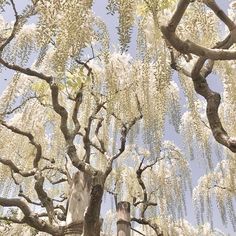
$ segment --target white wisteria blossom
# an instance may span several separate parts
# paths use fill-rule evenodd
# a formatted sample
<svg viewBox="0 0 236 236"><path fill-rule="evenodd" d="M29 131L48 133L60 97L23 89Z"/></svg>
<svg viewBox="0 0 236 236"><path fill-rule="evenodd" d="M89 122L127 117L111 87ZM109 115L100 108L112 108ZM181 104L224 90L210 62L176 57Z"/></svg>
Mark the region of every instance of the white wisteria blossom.
<svg viewBox="0 0 236 236"><path fill-rule="evenodd" d="M83 0L28 0L20 2L13 0L0 0L0 51L0 79L6 79L0 97L0 235L18 235L93 236L132 235L167 236L212 236L227 235L228 229L216 224L225 232L215 229L215 215L218 210L224 226L230 226L236 232L236 216L235 211L236 177L236 133L235 118L236 102L235 61L236 57L235 44L235 1L230 1L227 14L222 10L224 5L213 1L169 0L107 0L103 13L111 14L105 18L118 23L113 29L109 21L104 21L104 14L98 15L97 5L103 1ZM192 201L195 208L197 223L187 221ZM227 36L222 40L225 30L222 23L227 27Z"/></svg>

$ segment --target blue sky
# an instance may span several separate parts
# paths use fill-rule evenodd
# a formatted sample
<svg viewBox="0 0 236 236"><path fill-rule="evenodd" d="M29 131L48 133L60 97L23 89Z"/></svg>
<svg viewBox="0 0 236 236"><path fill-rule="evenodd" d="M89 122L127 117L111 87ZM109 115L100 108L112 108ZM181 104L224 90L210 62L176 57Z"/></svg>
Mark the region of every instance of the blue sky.
<svg viewBox="0 0 236 236"><path fill-rule="evenodd" d="M111 39L114 45L118 44L118 39L116 29L118 22L117 18L111 15L107 15L105 10L106 2L105 0L96 0L93 8L97 16L98 15L107 23L110 34ZM220 229L225 233L229 233L230 235L234 235L231 225L227 229L222 225L218 210L214 205L214 225ZM172 140L176 143L181 146L182 145L182 141L181 137L177 134L171 126L167 124L166 134L165 138L171 140ZM196 160L191 162L191 165L193 177L193 183L196 184L196 182L199 177L203 172L203 167L198 163L200 162ZM188 214L186 218L192 223L195 224L196 222L191 202L191 197L189 193L187 193L187 202ZM0 74L0 94L8 82L3 79L11 78L13 73L8 71L3 72L5 73ZM221 90L221 84L218 78L213 77L210 81L210 84L213 85L216 90ZM230 1L224 0L217 0L216 2L226 10ZM108 197L104 199L103 204L104 207L103 212L110 208L111 204ZM28 1L26 0L22 0L20 1L16 1L17 5L17 9L22 9ZM136 45L134 41L130 46L129 51L133 55L135 55L135 49ZM3 14L9 21L14 19L12 14ZM135 32L134 30L133 36L135 36ZM174 78L175 80L178 78Z"/></svg>
<svg viewBox="0 0 236 236"><path fill-rule="evenodd" d="M107 24L110 32L111 39L115 45L118 41L116 32L114 32L115 28L118 24L117 18L106 14L105 10L106 1L100 1L95 1L94 10ZM214 227L216 227L224 232L234 236L235 233L230 225L226 228L222 223L216 204L213 204L213 212L214 218L213 216ZM193 185L196 185L199 178L205 171L203 168L203 161L199 161L196 157L196 159L190 163L192 171ZM175 132L174 128L166 122L166 132L165 139L171 140L175 143L181 147L183 145L181 136ZM186 218L191 224L196 224L196 219L193 208L191 198L191 194L188 192L186 195L187 199L186 203L187 207L187 214ZM222 91L222 86L220 80L214 76L211 76L209 80L209 85L214 89L218 91ZM228 7L230 1L224 0L217 0L216 2L226 11ZM135 55L136 47L135 41L130 44L129 52L131 55ZM133 35L135 39L136 32L134 31ZM182 98L184 96L182 90L181 92ZM175 76L174 80L178 80L176 76ZM102 203L106 206L106 201ZM183 101L186 99L181 100Z"/></svg>

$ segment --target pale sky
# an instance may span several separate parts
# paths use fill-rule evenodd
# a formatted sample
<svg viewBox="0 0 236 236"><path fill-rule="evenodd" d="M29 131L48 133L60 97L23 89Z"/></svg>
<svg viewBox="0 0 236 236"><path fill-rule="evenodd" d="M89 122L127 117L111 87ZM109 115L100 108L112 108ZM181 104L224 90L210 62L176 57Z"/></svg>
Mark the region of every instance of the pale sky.
<svg viewBox="0 0 236 236"><path fill-rule="evenodd" d="M111 39L115 45L118 42L117 38L117 34L116 27L118 23L117 19L111 15L107 15L105 10L106 2L105 0L96 0L93 8L97 15L98 15L107 23L110 33ZM218 228L224 232L224 233L228 233L233 236L234 235L232 227L229 225L227 229L222 225L219 213L218 214L218 209L214 205L214 226ZM166 139L172 140L176 143L181 147L182 143L182 139L167 122L167 132L165 136ZM203 172L202 167L197 160L191 162L191 166L193 175L193 184L196 184L196 182L199 177ZM194 214L191 201L191 197L189 193L187 193L187 202L186 200L188 214L186 218L190 223L195 224L196 220ZM8 71L0 74L0 95L6 84L7 81L3 80L12 76L12 72ZM108 202L109 197L103 200L103 212L109 209L112 203ZM20 1L15 1L17 6L18 10L22 9L28 1L26 0L22 0ZM228 0L217 0L217 3L226 10L229 2ZM129 52L133 55L135 55L135 43L132 43L130 46ZM12 14L3 14L6 19L10 21L14 19ZM215 85L215 89L220 89L220 82L215 82L216 81L210 82L210 84ZM181 93L183 97L183 92L181 92ZM184 103L184 98L183 101Z"/></svg>

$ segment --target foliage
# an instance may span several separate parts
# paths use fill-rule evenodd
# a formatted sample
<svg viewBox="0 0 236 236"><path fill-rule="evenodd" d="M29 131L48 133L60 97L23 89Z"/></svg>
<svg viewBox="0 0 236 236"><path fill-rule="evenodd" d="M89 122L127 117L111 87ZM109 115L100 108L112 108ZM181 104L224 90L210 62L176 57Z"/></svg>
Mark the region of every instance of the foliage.
<svg viewBox="0 0 236 236"><path fill-rule="evenodd" d="M0 42L2 75L9 80L0 98L0 175L1 189L0 206L17 208L16 214L8 214L3 207L0 217L5 223L6 236L12 229L12 225L19 224L26 229L25 223L39 231L51 234L63 235L60 226L67 227L68 219L68 209L75 172L83 173L92 179L90 204L82 214L84 218L84 232L90 228L86 215L92 216L96 224L99 220L101 200L112 197L113 204L124 200L132 203L132 224L140 231L148 235L180 235L224 235L212 228L212 200L214 195L224 224L229 220L235 229L236 218L234 211L235 181L234 139L230 137L236 134L236 129L234 125L235 115L235 60L226 60L219 62L213 56L217 56L218 51L210 57L200 54L213 45L217 48L224 31L217 16L208 7L212 8L211 1L141 0L108 0L107 11L119 20L117 30L119 44L115 50L111 48L113 35L108 29L105 22L93 11L94 0L59 0L46 1L42 0L28 1L22 12L18 13L18 5L12 1L0 1L1 9L12 10L15 22L8 22L3 14L0 19ZM220 80L223 86L222 101L219 111L221 121L215 116L211 119L205 110L209 105L209 96L204 100L196 95L206 85L206 77L201 74L205 68L209 75L212 71L216 75L208 80ZM198 219L198 226L192 227L184 218L187 210L185 193L192 190L190 162L194 157L204 163L206 171L192 191ZM190 3L176 30L170 32L182 42L183 49L168 38L169 28L178 23L169 21L175 13L181 12L176 5ZM104 216L103 230L106 235L113 235L115 210L103 208ZM179 148L173 141L166 140L168 122L172 125L176 133L183 141ZM209 62L210 66L201 67L198 75L194 77L198 63L202 57ZM231 40L230 50L234 50L234 30L229 27ZM135 43L135 35L133 31L137 32L136 44L137 48L136 52L129 51L129 45ZM229 7L229 16L234 19L235 1ZM97 186L101 187L101 196L92 198ZM198 50L191 52L192 45L204 46L198 55ZM11 79L5 68L15 71ZM186 39L191 39L191 45L185 48ZM202 87L198 91L198 79ZM230 149L218 145L217 141ZM215 158L218 151L219 161ZM88 210L95 205L92 212ZM222 50L228 48L224 44ZM137 223L144 224L140 228ZM211 66L215 60L215 67ZM207 224L205 218L211 223Z"/></svg>

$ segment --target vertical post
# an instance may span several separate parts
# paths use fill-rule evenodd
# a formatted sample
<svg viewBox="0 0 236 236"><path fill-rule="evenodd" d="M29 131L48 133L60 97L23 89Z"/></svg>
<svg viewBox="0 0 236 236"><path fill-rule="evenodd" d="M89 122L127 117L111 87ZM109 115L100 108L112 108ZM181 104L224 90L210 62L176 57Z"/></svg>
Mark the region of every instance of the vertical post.
<svg viewBox="0 0 236 236"><path fill-rule="evenodd" d="M130 220L130 204L129 202L121 201L123 202L119 202L117 208L117 236L130 236L131 229Z"/></svg>

